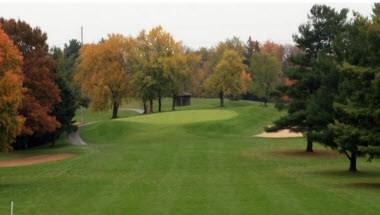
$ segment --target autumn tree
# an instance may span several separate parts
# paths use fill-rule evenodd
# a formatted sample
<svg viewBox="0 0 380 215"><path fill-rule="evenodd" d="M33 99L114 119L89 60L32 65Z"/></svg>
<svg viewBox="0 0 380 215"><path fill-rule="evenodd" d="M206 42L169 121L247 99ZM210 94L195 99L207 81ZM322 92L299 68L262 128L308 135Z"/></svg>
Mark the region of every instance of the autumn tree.
<svg viewBox="0 0 380 215"><path fill-rule="evenodd" d="M146 64L145 69L151 71L152 76L154 83L153 87L155 92L157 96L158 104L158 111L161 112L162 108L162 104L161 100L164 95L166 90L167 84L166 80L164 76L164 65L163 61L167 58L179 54L181 45L177 42L175 40L170 33L167 32L160 26L151 29L147 34L141 33L140 36L140 40L148 44L145 47ZM149 98L151 105L153 97ZM152 111L152 104L151 109Z"/></svg>
<svg viewBox="0 0 380 215"><path fill-rule="evenodd" d="M285 50L283 46L274 42L270 41L266 41L265 44L264 42L260 48L261 53L263 53L274 57L280 62L282 62L284 59Z"/></svg>
<svg viewBox="0 0 380 215"><path fill-rule="evenodd" d="M270 98L270 94L279 86L281 79L281 63L273 56L266 54L258 53L254 55L250 69L252 75L253 85L253 90L257 96L263 99L265 107Z"/></svg>
<svg viewBox="0 0 380 215"><path fill-rule="evenodd" d="M194 57L198 58L200 60L196 60L198 61L197 68L192 70L192 75L191 75L193 83L192 86L192 91L193 95L198 96L204 96L208 95L206 89L202 86L205 86L205 82L212 73L217 63L216 53L215 48L207 48L203 47L198 50L194 52Z"/></svg>
<svg viewBox="0 0 380 215"><path fill-rule="evenodd" d="M185 54L186 56L186 66L187 70L186 75L186 79L183 83L183 92L191 92L193 96L194 95L197 96L196 91L199 90L203 90L197 88L202 88L202 84L199 82L203 82L205 77L201 62L201 58L199 54L196 51L192 50L187 50Z"/></svg>
<svg viewBox="0 0 380 215"><path fill-rule="evenodd" d="M132 88L132 92L133 96L137 98L141 98L142 100L144 111L143 113L146 114L149 112L153 112L153 100L156 94L155 88L157 84L154 76L154 72L150 62L151 62L150 57L151 53L150 52L150 46L147 39L147 34L145 31L141 31L136 39L136 66L131 79ZM148 100L149 102L150 109L148 112Z"/></svg>
<svg viewBox="0 0 380 215"><path fill-rule="evenodd" d="M253 83L251 73L244 70L240 74L240 88L241 94L245 94L249 93L253 91Z"/></svg>
<svg viewBox="0 0 380 215"><path fill-rule="evenodd" d="M225 51L230 50L232 50L236 52L243 61L244 63L246 52L246 48L243 42L237 37L233 37L230 39L226 39L226 40L219 43L218 44L215 49L216 54L215 57L215 65L223 58Z"/></svg>
<svg viewBox="0 0 380 215"><path fill-rule="evenodd" d="M129 63L132 59L131 52L135 42L133 38L126 38L121 35L109 35L108 38L96 44L91 44L85 45L81 48L78 60L77 71L75 78L78 82L82 90L91 100L91 107L95 110L105 110L112 106L112 118L117 118L118 110L123 98L125 98L127 94L131 75L131 71Z"/></svg>
<svg viewBox="0 0 380 215"><path fill-rule="evenodd" d="M177 53L177 54L167 58L163 60L164 68L164 77L167 81L167 88L172 98L172 110L175 110L176 100L179 93L190 89L191 75L191 70L196 70L196 66L198 58L191 54L181 53Z"/></svg>
<svg viewBox="0 0 380 215"><path fill-rule="evenodd" d="M239 53L233 50L228 50L224 52L223 56L217 65L214 72L210 76L206 82L206 88L210 91L218 94L220 99L220 106L223 107L224 105L224 100L225 96L231 97L235 97L241 94L241 72L244 71L245 67Z"/></svg>
<svg viewBox="0 0 380 215"><path fill-rule="evenodd" d="M22 83L22 74L21 70L22 66L22 57L17 48L1 28L0 29L0 149L3 151L9 151L16 138L16 136L20 134L22 124L24 119L19 115L18 111L19 105L20 107L23 92Z"/></svg>
<svg viewBox="0 0 380 215"><path fill-rule="evenodd" d="M26 147L34 142L32 140L46 133L53 132L60 127L60 124L52 113L54 106L61 101L59 93L59 89L55 82L55 77L53 71L53 61L48 54L47 35L38 28L33 28L25 22L11 19L7 20L1 18L0 23L5 31L13 41L20 51L23 57L23 65L22 69L23 77L23 86L26 90L22 98L22 104L19 109L19 113L26 119L23 125L22 132L17 141L17 146ZM45 140L38 139L37 144Z"/></svg>

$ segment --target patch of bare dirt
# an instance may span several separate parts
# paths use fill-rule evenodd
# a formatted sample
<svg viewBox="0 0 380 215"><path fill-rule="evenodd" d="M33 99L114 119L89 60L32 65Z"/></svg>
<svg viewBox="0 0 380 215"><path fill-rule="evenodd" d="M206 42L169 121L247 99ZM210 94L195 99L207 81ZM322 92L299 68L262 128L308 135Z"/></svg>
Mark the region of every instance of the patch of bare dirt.
<svg viewBox="0 0 380 215"><path fill-rule="evenodd" d="M74 156L74 154L66 153L61 153L59 154L55 154L39 155L22 158L18 159L8 160L1 160L0 163L0 167L10 167L27 166L37 164L50 162L68 159Z"/></svg>
<svg viewBox="0 0 380 215"><path fill-rule="evenodd" d="M288 138L301 137L303 136L302 133L297 132L293 132L288 129L283 129L276 132L263 132L259 134L255 135L255 137L272 138Z"/></svg>
<svg viewBox="0 0 380 215"><path fill-rule="evenodd" d="M314 150L314 152L307 152L304 150L278 150L276 151L270 152L277 155L288 156L307 157L334 157L339 156L339 153L336 152L332 150Z"/></svg>

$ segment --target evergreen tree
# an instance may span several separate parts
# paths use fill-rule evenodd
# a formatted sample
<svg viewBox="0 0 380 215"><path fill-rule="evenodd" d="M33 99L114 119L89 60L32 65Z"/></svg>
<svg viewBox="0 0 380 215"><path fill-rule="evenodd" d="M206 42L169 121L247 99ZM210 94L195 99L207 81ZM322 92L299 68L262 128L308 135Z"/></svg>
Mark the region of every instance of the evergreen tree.
<svg viewBox="0 0 380 215"><path fill-rule="evenodd" d="M56 138L64 132L71 132L76 129L73 119L76 111L79 106L79 102L81 98L80 93L79 87L75 83L73 79L75 67L76 60L79 55L80 43L76 40L70 40L69 44L65 44L63 52L59 48L55 48L51 49L50 53L55 62L56 78L56 82L60 90L61 103L55 106L53 113L62 126L51 134L52 138Z"/></svg>
<svg viewBox="0 0 380 215"><path fill-rule="evenodd" d="M244 63L247 67L250 67L252 62L252 57L253 59L254 54L260 52L259 44L258 41L253 41L250 35L247 42L247 43L245 47L245 53L244 58L245 56Z"/></svg>
<svg viewBox="0 0 380 215"><path fill-rule="evenodd" d="M324 5L314 5L311 9L308 22L299 27L299 33L294 36L294 40L301 53L291 57L291 68L286 73L289 79L293 80L293 84L281 88L282 93L290 98L288 106L288 114L275 122L274 126L267 129L272 131L285 128L304 133L307 138L307 152L313 152L313 141L325 138L327 131L327 125L333 121L334 115L332 106L334 97L336 93L339 77L336 62L341 59L340 44L337 42L345 28L348 9L343 9L339 11Z"/></svg>
<svg viewBox="0 0 380 215"><path fill-rule="evenodd" d="M349 65L345 65L342 69L344 79L340 85L341 90L345 97L340 103L335 103L335 108L337 115L335 122L329 125L332 136L331 141L326 142L331 147L346 155L350 162L349 171L357 171L356 162L358 156L368 154L370 159L379 154L380 150L380 75L380 68L368 68Z"/></svg>
<svg viewBox="0 0 380 215"><path fill-rule="evenodd" d="M352 22L349 24L345 40L347 44L344 51L345 54L346 64L341 67L342 80L339 85L339 95L336 99L334 107L336 112L335 121L329 125L329 136L322 142L346 155L350 162L349 171L353 172L357 171L357 157L367 155L370 160L380 155L380 61L379 57L380 27L380 4L375 4L371 21L363 17L356 13Z"/></svg>

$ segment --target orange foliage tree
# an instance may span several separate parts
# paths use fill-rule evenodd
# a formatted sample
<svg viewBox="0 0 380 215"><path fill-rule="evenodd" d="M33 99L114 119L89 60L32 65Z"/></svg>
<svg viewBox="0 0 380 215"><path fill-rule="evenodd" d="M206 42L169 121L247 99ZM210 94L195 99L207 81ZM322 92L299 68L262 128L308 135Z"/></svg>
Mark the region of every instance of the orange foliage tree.
<svg viewBox="0 0 380 215"><path fill-rule="evenodd" d="M22 145L29 144L29 137L34 136L38 136L46 133L53 132L61 125L52 114L53 107L60 102L59 89L55 82L55 77L52 71L53 63L52 59L48 56L48 46L46 42L47 38L46 34L42 32L39 28L33 28L25 22L19 20L17 21L12 19L8 20L1 18L0 23L7 34L14 42L22 54L23 58L23 63L22 72L24 77L23 86L26 90L22 98L22 103L19 109L20 114L25 118L25 122L23 126L20 141ZM22 140L27 140L27 142L21 141Z"/></svg>
<svg viewBox="0 0 380 215"><path fill-rule="evenodd" d="M251 91L252 89L252 85L253 85L251 73L248 72L243 70L240 74L240 88L241 94L245 94Z"/></svg>
<svg viewBox="0 0 380 215"><path fill-rule="evenodd" d="M21 55L10 39L0 27L0 147L2 151L8 151L11 149L11 145L15 140L16 136L20 133L23 119L18 113L18 109L21 101L23 91L22 84L22 72L21 74L22 59Z"/></svg>
<svg viewBox="0 0 380 215"><path fill-rule="evenodd" d="M271 41L266 41L260 48L260 52L265 54L270 55L274 57L280 62L282 62L284 57L285 51L284 47L280 44L275 43Z"/></svg>

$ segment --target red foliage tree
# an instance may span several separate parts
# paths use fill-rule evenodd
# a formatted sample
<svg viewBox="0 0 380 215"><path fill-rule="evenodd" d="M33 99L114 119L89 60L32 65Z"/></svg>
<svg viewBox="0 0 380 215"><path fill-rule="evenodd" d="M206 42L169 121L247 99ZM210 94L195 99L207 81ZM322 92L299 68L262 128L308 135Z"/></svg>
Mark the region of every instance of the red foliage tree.
<svg viewBox="0 0 380 215"><path fill-rule="evenodd" d="M26 91L22 99L22 104L19 111L25 118L25 122L22 131L22 136L30 136L36 134L42 134L55 131L60 125L56 118L51 114L54 106L60 102L59 88L56 86L54 74L52 73L54 64L53 60L48 55L47 35L38 28L33 28L25 22L19 20L17 21L12 19L6 20L1 17L0 23L5 31L15 43L23 55L24 63L22 69L24 77L24 81L23 85Z"/></svg>

